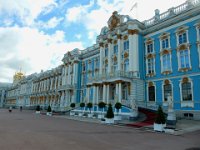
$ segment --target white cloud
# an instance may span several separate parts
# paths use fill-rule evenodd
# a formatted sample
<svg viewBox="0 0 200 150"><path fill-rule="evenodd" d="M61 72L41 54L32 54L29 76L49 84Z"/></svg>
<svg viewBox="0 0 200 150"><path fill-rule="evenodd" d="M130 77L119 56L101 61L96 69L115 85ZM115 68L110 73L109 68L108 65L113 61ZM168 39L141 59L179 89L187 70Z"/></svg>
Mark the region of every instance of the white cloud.
<svg viewBox="0 0 200 150"><path fill-rule="evenodd" d="M63 56L66 52L75 48L76 47L83 48L83 44L80 42L68 42L64 40L66 34L62 31L57 31L52 35L48 35L36 29L25 27L27 28L12 27L0 28L0 56L5 56L0 58L0 62L1 66L0 71L4 71L4 74L0 73L0 82L6 81L10 81L15 71L19 70L20 66L28 75L34 72L39 72L41 69L46 70L57 66L62 63L61 60ZM7 75L5 78L5 74Z"/></svg>
<svg viewBox="0 0 200 150"><path fill-rule="evenodd" d="M80 34L75 34L75 36L78 40L79 39L83 36Z"/></svg>
<svg viewBox="0 0 200 150"><path fill-rule="evenodd" d="M159 8L161 13L174 6L180 5L182 3L186 1L184 0L176 0L178 1L170 0L161 0L163 1L157 0L153 0L149 1L145 0L137 0L133 1L127 0L115 0L111 2L104 0L97 0L96 5L96 9L91 9L91 8L94 4L92 0L88 5L85 5L73 7L67 10L66 15L66 19L69 24L70 22L77 23L83 23L85 27L88 31L89 37L90 39L95 36L99 34L101 29L103 26L107 26L107 22L113 11L118 11L120 14L125 15L129 15L142 21L149 19L154 16L154 10L158 8L158 10ZM136 3L137 1L137 7L135 8L131 11L132 6Z"/></svg>
<svg viewBox="0 0 200 150"><path fill-rule="evenodd" d="M36 23L36 26L40 26L39 27L47 29L54 28L61 23L61 21L65 18L61 17L61 18L54 17L50 19L46 22L40 21Z"/></svg>
<svg viewBox="0 0 200 150"><path fill-rule="evenodd" d="M18 0L0 0L0 15L6 12L9 16L13 16L14 15L19 16L21 22L25 24L26 25L31 25L34 21L34 20L40 13L46 11L44 10L48 10L48 7L57 6L57 5L54 1L54 0Z"/></svg>

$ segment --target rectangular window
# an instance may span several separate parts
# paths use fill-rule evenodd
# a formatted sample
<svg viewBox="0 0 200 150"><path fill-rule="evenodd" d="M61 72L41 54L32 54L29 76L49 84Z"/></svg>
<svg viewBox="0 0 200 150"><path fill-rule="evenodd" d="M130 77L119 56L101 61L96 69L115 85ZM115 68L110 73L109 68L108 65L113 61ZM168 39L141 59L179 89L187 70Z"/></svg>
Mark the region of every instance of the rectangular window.
<svg viewBox="0 0 200 150"><path fill-rule="evenodd" d="M191 83L189 82L185 83L182 83L182 97L183 101L191 101L192 99L192 94L191 87Z"/></svg>
<svg viewBox="0 0 200 150"><path fill-rule="evenodd" d="M164 101L168 101L168 96L172 95L172 89L171 84L166 84L168 85L164 85Z"/></svg>
<svg viewBox="0 0 200 150"><path fill-rule="evenodd" d="M180 53L180 67L183 68L189 68L190 67L189 62L189 51L187 50L182 50L178 53Z"/></svg>
<svg viewBox="0 0 200 150"><path fill-rule="evenodd" d="M129 41L124 41L124 51L128 50L129 48Z"/></svg>
<svg viewBox="0 0 200 150"><path fill-rule="evenodd" d="M162 49L170 48L169 47L169 42L168 37L167 39L163 39L162 42Z"/></svg>
<svg viewBox="0 0 200 150"><path fill-rule="evenodd" d="M99 59L96 59L96 61L95 68L99 68Z"/></svg>
<svg viewBox="0 0 200 150"><path fill-rule="evenodd" d="M166 54L162 56L163 58L163 71L170 71L171 69L170 56L170 54Z"/></svg>
<svg viewBox="0 0 200 150"><path fill-rule="evenodd" d="M155 86L150 86L149 88L148 86L149 96L149 101L155 101Z"/></svg>
<svg viewBox="0 0 200 150"><path fill-rule="evenodd" d="M148 74L153 74L154 72L154 59L152 58L148 59L147 60L148 70Z"/></svg>
<svg viewBox="0 0 200 150"><path fill-rule="evenodd" d="M118 45L114 45L114 54L117 54L118 52Z"/></svg>
<svg viewBox="0 0 200 150"><path fill-rule="evenodd" d="M152 53L153 51L153 43L149 44L147 46L147 53Z"/></svg>
<svg viewBox="0 0 200 150"><path fill-rule="evenodd" d="M108 48L105 48L105 57L109 56L108 55Z"/></svg>
<svg viewBox="0 0 200 150"><path fill-rule="evenodd" d="M187 37L186 32L183 33L178 35L179 40L179 44L186 43L187 43Z"/></svg>

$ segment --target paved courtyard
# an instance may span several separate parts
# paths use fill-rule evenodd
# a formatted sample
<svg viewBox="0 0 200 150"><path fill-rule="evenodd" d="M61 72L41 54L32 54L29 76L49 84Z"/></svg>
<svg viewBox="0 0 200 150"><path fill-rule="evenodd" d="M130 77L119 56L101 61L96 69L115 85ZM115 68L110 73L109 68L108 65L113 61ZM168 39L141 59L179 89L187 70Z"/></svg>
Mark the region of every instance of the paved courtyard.
<svg viewBox="0 0 200 150"><path fill-rule="evenodd" d="M138 129L125 127L115 126L93 123L83 122L67 119L63 117L51 117L43 115L37 115L32 111L25 111L19 112L19 110L15 110L11 113L4 109L0 109L0 150L65 150L132 150L170 150L184 150L193 148L193 150L197 150L197 148L200 148L200 131L193 132L185 134L178 136L166 134L143 131Z"/></svg>

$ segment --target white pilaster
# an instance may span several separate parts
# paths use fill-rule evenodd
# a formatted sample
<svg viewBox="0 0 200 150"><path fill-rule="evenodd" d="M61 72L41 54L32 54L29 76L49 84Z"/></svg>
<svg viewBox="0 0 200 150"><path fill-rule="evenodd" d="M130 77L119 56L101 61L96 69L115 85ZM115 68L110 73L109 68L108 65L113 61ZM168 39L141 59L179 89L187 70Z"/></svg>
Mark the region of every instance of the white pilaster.
<svg viewBox="0 0 200 150"><path fill-rule="evenodd" d="M120 82L119 84L119 90L118 94L119 92L119 98L118 100L121 104L122 98L122 86Z"/></svg>
<svg viewBox="0 0 200 150"><path fill-rule="evenodd" d="M96 100L96 86L93 86L93 104L95 104Z"/></svg>
<svg viewBox="0 0 200 150"><path fill-rule="evenodd" d="M138 30L130 30L128 31L129 33L129 71L139 71L139 67L138 56L139 58L138 53L139 48L138 45Z"/></svg>
<svg viewBox="0 0 200 150"><path fill-rule="evenodd" d="M122 42L120 33L118 30L118 36L117 34L118 42L117 40L118 46L118 54L117 58L118 62L118 71L121 71L121 56L122 46Z"/></svg>
<svg viewBox="0 0 200 150"><path fill-rule="evenodd" d="M70 73L71 67L69 63L68 68L68 77L67 84L71 84L70 77Z"/></svg>
<svg viewBox="0 0 200 150"><path fill-rule="evenodd" d="M100 76L102 74L103 64L103 52L104 48L103 47L103 43L100 43L100 71L99 69Z"/></svg>
<svg viewBox="0 0 200 150"><path fill-rule="evenodd" d="M111 71L111 62L112 58L111 60L112 50L112 39L108 39L108 73L112 72Z"/></svg>
<svg viewBox="0 0 200 150"><path fill-rule="evenodd" d="M97 86L96 89L96 102L98 105L99 101L99 86Z"/></svg>
<svg viewBox="0 0 200 150"><path fill-rule="evenodd" d="M103 102L106 102L106 86L107 85L103 84Z"/></svg>
<svg viewBox="0 0 200 150"><path fill-rule="evenodd" d="M109 104L110 96L110 88L108 83L107 88L107 104Z"/></svg>

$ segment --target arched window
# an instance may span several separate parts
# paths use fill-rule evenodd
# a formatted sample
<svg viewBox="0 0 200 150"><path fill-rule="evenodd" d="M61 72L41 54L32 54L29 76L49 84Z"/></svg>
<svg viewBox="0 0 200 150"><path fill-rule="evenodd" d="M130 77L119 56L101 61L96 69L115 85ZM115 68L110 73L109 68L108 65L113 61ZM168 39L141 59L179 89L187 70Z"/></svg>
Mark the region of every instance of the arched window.
<svg viewBox="0 0 200 150"><path fill-rule="evenodd" d="M129 68L129 60L127 58L124 63L124 71L127 72L128 72Z"/></svg>
<svg viewBox="0 0 200 150"><path fill-rule="evenodd" d="M182 95L182 100L185 101L192 101L192 85L188 78L183 78L182 85L181 83Z"/></svg>
<svg viewBox="0 0 200 150"><path fill-rule="evenodd" d="M167 101L168 100L168 96L172 96L172 86L169 81L170 80L165 80L165 82L163 86L164 92L164 101Z"/></svg>
<svg viewBox="0 0 200 150"><path fill-rule="evenodd" d="M151 82L150 81L148 88L148 95L149 101L154 102L155 100L155 87L153 83Z"/></svg>

